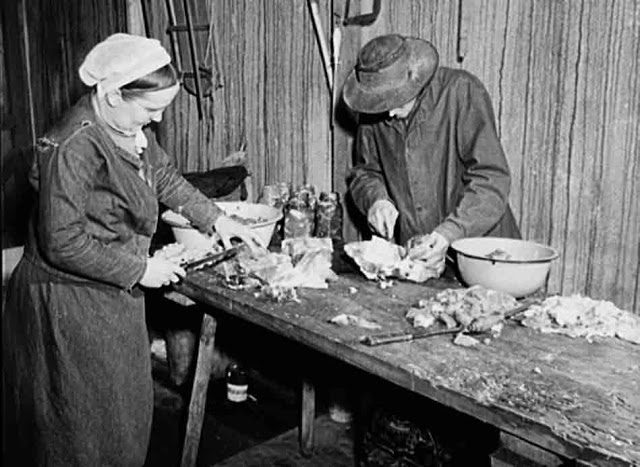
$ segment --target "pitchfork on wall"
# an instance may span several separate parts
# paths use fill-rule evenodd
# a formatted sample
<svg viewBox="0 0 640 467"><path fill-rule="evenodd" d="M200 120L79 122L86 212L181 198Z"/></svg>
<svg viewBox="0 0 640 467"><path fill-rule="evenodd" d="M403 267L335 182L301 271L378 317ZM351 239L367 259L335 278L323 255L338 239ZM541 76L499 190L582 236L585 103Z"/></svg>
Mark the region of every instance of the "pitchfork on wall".
<svg viewBox="0 0 640 467"><path fill-rule="evenodd" d="M172 0L166 0L169 22L167 32L170 36L172 50L176 65L183 78L182 82L186 91L197 98L198 118L202 119L204 115L203 106L203 98L211 97L212 93L223 86L223 81L219 66L214 28L213 3L211 1L209 24L193 25L189 0L183 0L183 7L186 24L177 24L175 6ZM177 35L180 32L187 32L192 71L185 71L182 66L180 46ZM208 67L199 61L199 57L195 35L195 31L208 31L206 53L203 62L207 61L210 55L214 67Z"/></svg>

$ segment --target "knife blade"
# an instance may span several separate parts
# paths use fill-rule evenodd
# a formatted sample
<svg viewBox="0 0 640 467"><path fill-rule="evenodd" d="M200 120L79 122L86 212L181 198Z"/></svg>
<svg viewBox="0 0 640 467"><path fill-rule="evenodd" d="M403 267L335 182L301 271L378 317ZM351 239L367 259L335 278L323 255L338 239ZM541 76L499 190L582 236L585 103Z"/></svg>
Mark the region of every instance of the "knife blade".
<svg viewBox="0 0 640 467"><path fill-rule="evenodd" d="M205 267L210 267L218 264L232 258L236 256L238 252L237 247L232 247L228 249L221 252L209 253L204 257L200 259L189 262L182 267L186 272L190 272L199 268Z"/></svg>

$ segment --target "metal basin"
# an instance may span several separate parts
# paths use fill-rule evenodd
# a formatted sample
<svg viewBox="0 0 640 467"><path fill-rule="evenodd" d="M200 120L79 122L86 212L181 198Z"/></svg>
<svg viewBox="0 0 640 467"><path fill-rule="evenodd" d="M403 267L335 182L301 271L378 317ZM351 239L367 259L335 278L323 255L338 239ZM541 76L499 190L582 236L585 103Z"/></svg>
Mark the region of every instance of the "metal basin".
<svg viewBox="0 0 640 467"><path fill-rule="evenodd" d="M554 248L531 241L493 237L472 237L458 240L452 243L451 248L455 251L458 268L462 278L467 285L480 285L488 288L505 292L517 297L523 297L536 291L544 285L549 273L552 261L558 257L558 252Z"/></svg>

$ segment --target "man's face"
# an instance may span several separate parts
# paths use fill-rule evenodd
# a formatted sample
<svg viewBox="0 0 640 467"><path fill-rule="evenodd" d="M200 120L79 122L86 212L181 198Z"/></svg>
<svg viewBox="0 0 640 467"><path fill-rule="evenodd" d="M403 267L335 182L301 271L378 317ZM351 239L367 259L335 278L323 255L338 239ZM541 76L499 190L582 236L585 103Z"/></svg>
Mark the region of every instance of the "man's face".
<svg viewBox="0 0 640 467"><path fill-rule="evenodd" d="M400 118L398 119L406 118L410 113L416 101L416 97L410 101L400 107L389 110L389 116L392 118Z"/></svg>

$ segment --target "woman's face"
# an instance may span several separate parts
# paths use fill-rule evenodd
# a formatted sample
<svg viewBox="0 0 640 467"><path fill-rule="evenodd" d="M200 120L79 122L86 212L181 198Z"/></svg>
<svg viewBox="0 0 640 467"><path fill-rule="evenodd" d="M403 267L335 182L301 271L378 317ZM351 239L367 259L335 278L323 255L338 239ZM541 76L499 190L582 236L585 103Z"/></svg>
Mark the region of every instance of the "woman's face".
<svg viewBox="0 0 640 467"><path fill-rule="evenodd" d="M119 127L126 129L135 131L152 122L161 122L164 109L173 101L179 90L180 86L178 82L176 85L166 89L144 93L128 99L121 98L114 109L114 118Z"/></svg>

